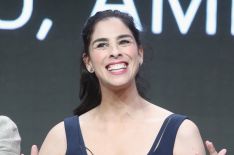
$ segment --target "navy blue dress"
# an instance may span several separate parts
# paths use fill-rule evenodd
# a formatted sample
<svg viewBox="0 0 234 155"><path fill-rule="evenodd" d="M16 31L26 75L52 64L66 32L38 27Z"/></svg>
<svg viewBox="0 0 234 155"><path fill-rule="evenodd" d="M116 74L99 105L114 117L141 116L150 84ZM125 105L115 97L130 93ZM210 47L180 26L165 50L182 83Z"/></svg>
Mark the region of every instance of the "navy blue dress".
<svg viewBox="0 0 234 155"><path fill-rule="evenodd" d="M181 124L187 117L182 115L176 114L172 114L166 118L150 150L149 151L148 155L173 155L173 151L175 139L178 129ZM91 154L92 154L90 150L85 146L81 131L79 120L78 116L75 116L64 119L65 128L67 141L67 148L66 155L87 155L87 150Z"/></svg>

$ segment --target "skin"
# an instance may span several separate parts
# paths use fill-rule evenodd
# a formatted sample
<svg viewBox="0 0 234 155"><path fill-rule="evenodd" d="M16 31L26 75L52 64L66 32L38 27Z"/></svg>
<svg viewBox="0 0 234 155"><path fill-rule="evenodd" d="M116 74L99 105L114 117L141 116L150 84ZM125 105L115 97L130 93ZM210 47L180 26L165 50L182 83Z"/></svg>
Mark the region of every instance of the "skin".
<svg viewBox="0 0 234 155"><path fill-rule="evenodd" d="M206 140L206 144L207 150L208 150L210 155L226 155L227 151L226 149L222 149L220 152L217 152L213 144L211 143L213 142L207 141ZM31 155L38 155L38 149L36 145L33 145L31 149ZM195 154L198 155L200 154Z"/></svg>
<svg viewBox="0 0 234 155"><path fill-rule="evenodd" d="M226 149L222 149L221 151L217 152L212 142L208 141L205 142L205 143L208 150L210 154L211 155L226 155L227 151Z"/></svg>
<svg viewBox="0 0 234 155"><path fill-rule="evenodd" d="M89 49L89 55L84 55L84 61L88 70L94 70L99 80L102 96L102 100L100 105L84 114L79 117L81 129L85 144L95 155L107 154L110 155L127 155L131 154L140 155L144 155L148 153L162 124L166 117L172 113L147 101L141 97L138 93L135 82L135 77L140 65L143 61L143 49L137 46L136 42L130 30L124 25L120 19L116 18L108 18L97 23L93 32ZM205 151L203 143L197 126L191 120L185 120L179 128L176 138L173 153L175 155L204 155ZM40 150L39 155L46 155L50 154L57 155L65 155L67 145L63 121L51 129L44 141ZM107 69L110 64L116 63L123 64L127 64L126 69L121 69L109 71ZM214 155L225 155L224 150L219 153L216 152L213 145L207 144L208 150ZM38 155L38 151L35 145L32 148L31 155Z"/></svg>

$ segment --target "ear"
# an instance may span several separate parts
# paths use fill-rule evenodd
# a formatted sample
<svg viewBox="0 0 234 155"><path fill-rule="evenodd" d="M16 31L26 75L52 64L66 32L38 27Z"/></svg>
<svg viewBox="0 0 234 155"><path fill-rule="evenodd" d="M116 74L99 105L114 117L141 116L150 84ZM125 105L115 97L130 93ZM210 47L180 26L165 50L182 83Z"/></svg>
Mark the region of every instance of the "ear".
<svg viewBox="0 0 234 155"><path fill-rule="evenodd" d="M88 55L85 53L84 52L82 56L83 60L83 61L85 65L87 70L91 73L95 72L94 71L91 61L89 55Z"/></svg>
<svg viewBox="0 0 234 155"><path fill-rule="evenodd" d="M142 65L143 63L144 51L142 47L139 47L138 51L139 59L139 64Z"/></svg>

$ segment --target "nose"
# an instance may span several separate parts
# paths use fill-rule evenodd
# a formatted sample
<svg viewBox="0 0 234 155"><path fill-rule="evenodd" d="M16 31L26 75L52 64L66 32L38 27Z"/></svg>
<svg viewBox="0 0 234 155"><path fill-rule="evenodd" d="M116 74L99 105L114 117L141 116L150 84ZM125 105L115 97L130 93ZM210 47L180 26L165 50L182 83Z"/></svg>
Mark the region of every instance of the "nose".
<svg viewBox="0 0 234 155"><path fill-rule="evenodd" d="M113 58L117 58L121 56L122 56L121 50L117 47L119 46L112 46L111 50L110 51L110 57Z"/></svg>

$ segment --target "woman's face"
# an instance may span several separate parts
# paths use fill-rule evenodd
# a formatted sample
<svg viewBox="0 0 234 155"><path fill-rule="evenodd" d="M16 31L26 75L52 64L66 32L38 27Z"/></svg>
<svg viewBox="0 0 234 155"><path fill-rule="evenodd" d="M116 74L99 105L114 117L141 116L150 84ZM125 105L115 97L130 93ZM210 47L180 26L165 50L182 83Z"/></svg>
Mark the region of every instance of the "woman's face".
<svg viewBox="0 0 234 155"><path fill-rule="evenodd" d="M139 66L143 61L143 52L142 48L138 48L137 44L129 28L118 18L112 17L113 18L108 18L98 22L95 26L94 31L91 37L91 40L89 48L89 55L84 58L85 63L88 70L92 68L94 69L96 75L99 80L101 87L106 86L104 87L118 88L126 86L130 84L135 84L135 78L137 71L138 73Z"/></svg>

